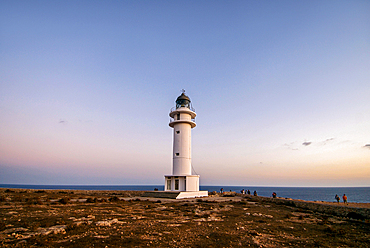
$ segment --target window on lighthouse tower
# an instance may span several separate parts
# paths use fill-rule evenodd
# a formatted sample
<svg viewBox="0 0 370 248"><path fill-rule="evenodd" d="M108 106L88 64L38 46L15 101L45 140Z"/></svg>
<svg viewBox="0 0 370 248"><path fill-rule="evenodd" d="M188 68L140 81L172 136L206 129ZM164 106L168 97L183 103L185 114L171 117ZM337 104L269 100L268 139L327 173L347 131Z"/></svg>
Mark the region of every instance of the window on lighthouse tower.
<svg viewBox="0 0 370 248"><path fill-rule="evenodd" d="M180 120L180 114L177 114L177 120Z"/></svg>

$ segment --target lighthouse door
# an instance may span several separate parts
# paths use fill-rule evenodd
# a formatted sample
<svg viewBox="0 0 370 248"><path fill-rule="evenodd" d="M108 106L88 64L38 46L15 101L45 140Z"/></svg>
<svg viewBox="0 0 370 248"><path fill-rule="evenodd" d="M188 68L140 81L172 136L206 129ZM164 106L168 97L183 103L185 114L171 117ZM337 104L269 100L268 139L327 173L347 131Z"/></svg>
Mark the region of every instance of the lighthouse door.
<svg viewBox="0 0 370 248"><path fill-rule="evenodd" d="M175 190L179 190L179 179L175 179Z"/></svg>

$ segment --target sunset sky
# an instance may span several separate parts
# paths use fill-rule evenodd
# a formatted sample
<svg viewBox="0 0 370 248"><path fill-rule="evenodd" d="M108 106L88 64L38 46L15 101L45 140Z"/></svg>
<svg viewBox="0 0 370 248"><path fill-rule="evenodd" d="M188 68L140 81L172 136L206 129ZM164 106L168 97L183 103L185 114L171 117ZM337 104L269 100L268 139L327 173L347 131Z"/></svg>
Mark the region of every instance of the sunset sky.
<svg viewBox="0 0 370 248"><path fill-rule="evenodd" d="M197 126L192 131L192 163L196 172L201 175L201 185L302 186L370 186L370 1L292 1L100 1L12 1L0 0L0 183L24 184L164 185L164 175L172 172L172 129L168 126L170 110L183 89L190 98L197 114L196 120Z"/></svg>

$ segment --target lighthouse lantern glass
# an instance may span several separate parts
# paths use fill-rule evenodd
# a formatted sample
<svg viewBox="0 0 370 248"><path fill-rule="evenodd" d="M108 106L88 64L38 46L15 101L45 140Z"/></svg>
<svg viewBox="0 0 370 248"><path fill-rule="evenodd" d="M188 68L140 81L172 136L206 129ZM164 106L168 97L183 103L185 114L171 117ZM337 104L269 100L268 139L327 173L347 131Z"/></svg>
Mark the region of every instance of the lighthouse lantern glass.
<svg viewBox="0 0 370 248"><path fill-rule="evenodd" d="M176 102L176 108L184 107L189 108L190 108L190 101L186 99L178 99Z"/></svg>

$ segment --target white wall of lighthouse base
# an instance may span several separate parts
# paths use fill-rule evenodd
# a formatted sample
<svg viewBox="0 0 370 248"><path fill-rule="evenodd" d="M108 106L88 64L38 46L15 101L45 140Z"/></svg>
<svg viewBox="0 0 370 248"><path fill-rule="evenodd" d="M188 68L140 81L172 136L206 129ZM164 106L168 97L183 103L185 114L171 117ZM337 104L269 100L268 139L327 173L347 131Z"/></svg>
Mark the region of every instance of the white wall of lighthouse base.
<svg viewBox="0 0 370 248"><path fill-rule="evenodd" d="M165 191L179 191L184 192L182 191L189 192L195 192L199 191L199 175L165 175Z"/></svg>

